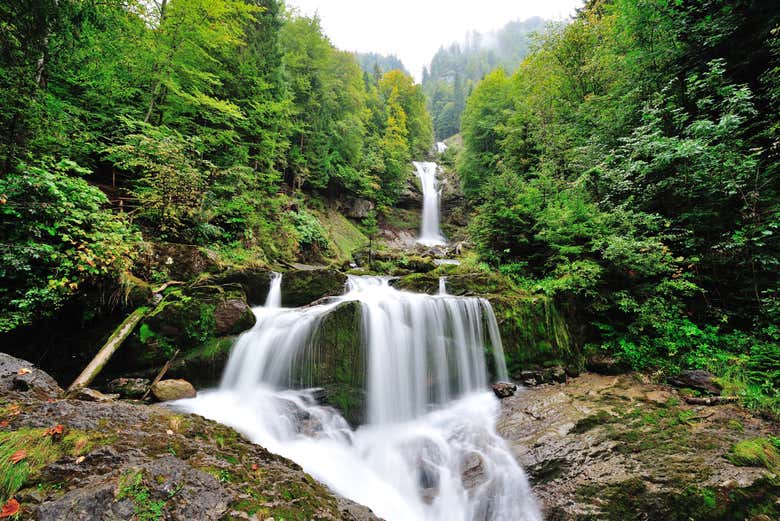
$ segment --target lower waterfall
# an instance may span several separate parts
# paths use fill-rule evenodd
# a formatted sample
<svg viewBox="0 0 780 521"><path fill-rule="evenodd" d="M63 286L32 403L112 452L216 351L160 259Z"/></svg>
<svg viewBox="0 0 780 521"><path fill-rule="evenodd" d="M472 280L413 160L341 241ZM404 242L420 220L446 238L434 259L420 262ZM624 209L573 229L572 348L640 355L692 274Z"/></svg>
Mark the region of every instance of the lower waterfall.
<svg viewBox="0 0 780 521"><path fill-rule="evenodd" d="M208 417L235 428L249 439L300 464L305 470L340 495L371 508L376 515L389 521L541 521L525 475L494 428L500 404L488 387L490 371L499 379L506 379L506 367L497 323L490 304L485 299L411 293L394 289L384 277L350 277L345 294L320 304L294 309L267 306L256 308L257 324L239 338L233 349L219 389L200 393L197 398L176 402L175 407ZM359 302L362 322L362 343L365 350L366 423L354 430L334 408L318 405L311 370L319 358L318 328L327 315L343 302Z"/></svg>

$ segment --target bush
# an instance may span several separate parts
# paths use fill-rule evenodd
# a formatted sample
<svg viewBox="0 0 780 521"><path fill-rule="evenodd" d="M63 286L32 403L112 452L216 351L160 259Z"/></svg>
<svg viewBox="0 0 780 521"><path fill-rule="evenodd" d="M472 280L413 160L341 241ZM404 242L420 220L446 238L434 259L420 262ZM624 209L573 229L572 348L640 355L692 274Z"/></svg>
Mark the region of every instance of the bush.
<svg viewBox="0 0 780 521"><path fill-rule="evenodd" d="M0 181L0 234L4 242L0 256L0 277L4 282L0 289L0 332L6 332L31 322L35 318L52 316L65 301L84 286L102 279L115 279L132 264L132 252L139 237L132 232L124 217L102 208L109 202L102 192L79 177L88 172L72 162L64 160L54 164L46 163L39 165L22 164Z"/></svg>

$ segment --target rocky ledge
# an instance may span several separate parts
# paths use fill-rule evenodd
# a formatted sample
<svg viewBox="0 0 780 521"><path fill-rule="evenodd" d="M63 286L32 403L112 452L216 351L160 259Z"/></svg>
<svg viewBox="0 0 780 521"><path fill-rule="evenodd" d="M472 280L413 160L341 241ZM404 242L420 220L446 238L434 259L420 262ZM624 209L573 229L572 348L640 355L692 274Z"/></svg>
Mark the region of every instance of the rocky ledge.
<svg viewBox="0 0 780 521"><path fill-rule="evenodd" d="M198 416L177 414L161 405L151 406L127 402L111 401L100 403L60 398L63 392L50 377L27 362L0 353L0 498L6 506L3 512L19 509L16 519L88 521L111 519L178 520L377 520L366 508L336 497L292 462L247 441L231 429Z"/></svg>
<svg viewBox="0 0 780 521"><path fill-rule="evenodd" d="M503 400L498 430L509 443L516 457L528 474L547 521L593 520L696 521L700 520L739 521L770 521L780 518L780 459L777 448L778 426L732 404L712 407L686 405L674 389L650 383L640 375L607 376L586 374L562 384L550 384L522 390Z"/></svg>

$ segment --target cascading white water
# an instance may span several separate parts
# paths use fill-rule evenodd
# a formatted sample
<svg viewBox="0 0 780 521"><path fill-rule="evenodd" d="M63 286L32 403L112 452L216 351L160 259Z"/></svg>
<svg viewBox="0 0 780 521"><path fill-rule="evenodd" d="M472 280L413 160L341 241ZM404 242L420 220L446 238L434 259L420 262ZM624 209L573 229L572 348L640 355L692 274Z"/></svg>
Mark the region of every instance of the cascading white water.
<svg viewBox="0 0 780 521"><path fill-rule="evenodd" d="M439 295L447 295L447 287L446 285L447 281L447 277L443 276L442 276L440 277L439 278Z"/></svg>
<svg viewBox="0 0 780 521"><path fill-rule="evenodd" d="M304 469L339 494L367 506L388 521L541 521L524 474L494 429L499 410L498 400L487 390L488 372L484 349L492 346L494 371L499 379L507 377L498 327L490 304L484 299L410 293L393 289L385 277L350 277L345 294L326 303L297 309L255 308L258 323L240 338L233 350L219 390L201 393L195 399L178 402L177 406L232 426L258 443L299 463ZM320 323L336 307L346 301L358 301L362 307L363 341L366 350L367 424L353 431L335 410L317 405L308 390L290 390L311 384L306 366L318 362L317 333Z"/></svg>
<svg viewBox="0 0 780 521"><path fill-rule="evenodd" d="M422 218L420 235L418 243L428 246L446 245L446 240L440 229L440 191L437 176L438 164L431 162L414 162L417 175L421 182L423 193L423 203Z"/></svg>
<svg viewBox="0 0 780 521"><path fill-rule="evenodd" d="M281 291L282 273L272 272L270 282L269 291L265 303L265 308L281 308Z"/></svg>

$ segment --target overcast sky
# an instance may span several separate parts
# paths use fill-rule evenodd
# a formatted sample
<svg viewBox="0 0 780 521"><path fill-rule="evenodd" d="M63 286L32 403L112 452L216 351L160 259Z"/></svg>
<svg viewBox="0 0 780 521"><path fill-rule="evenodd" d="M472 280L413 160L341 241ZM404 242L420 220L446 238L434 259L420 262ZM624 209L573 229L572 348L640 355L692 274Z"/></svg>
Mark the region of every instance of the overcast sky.
<svg viewBox="0 0 780 521"><path fill-rule="evenodd" d="M575 9L583 4L583 0L286 0L289 6L297 7L303 15L319 13L325 33L337 47L343 50L397 55L416 79L420 81L422 67L428 64L439 47L458 41L462 41L466 33L472 31L489 32L500 28L510 21L538 16L548 19L559 19L566 18L573 14Z"/></svg>

